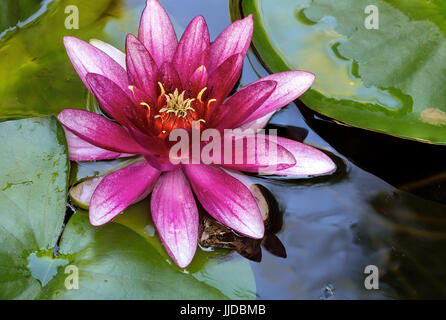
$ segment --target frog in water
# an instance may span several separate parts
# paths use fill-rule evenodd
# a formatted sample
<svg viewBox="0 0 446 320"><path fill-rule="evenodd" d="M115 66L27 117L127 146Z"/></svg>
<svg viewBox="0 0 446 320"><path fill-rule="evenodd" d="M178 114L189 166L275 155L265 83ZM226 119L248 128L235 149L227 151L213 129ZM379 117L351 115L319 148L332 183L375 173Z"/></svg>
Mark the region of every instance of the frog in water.
<svg viewBox="0 0 446 320"><path fill-rule="evenodd" d="M253 239L238 234L225 226L205 213L202 218L200 228L199 242L202 247L209 248L220 248L234 250L243 256L253 261L260 262L262 257L262 246L274 255L284 258L286 258L286 249L274 233L279 231L281 226L280 217L280 213L277 201L270 191L261 185L253 184L250 189L259 206L265 226L265 235L263 239Z"/></svg>

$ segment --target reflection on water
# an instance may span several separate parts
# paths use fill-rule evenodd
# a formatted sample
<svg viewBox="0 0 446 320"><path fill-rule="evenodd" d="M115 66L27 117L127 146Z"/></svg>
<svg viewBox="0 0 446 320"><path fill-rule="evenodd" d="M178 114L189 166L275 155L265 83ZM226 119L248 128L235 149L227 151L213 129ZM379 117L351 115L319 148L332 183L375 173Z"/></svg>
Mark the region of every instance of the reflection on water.
<svg viewBox="0 0 446 320"><path fill-rule="evenodd" d="M446 297L446 268L441 264L446 258L445 206L399 191L382 180L351 163L307 126L296 106L292 104L274 116L272 123L301 128L282 130L283 134L326 150L345 160L346 169L330 178L301 181L278 180L267 178L254 178L254 182L266 186L278 199L280 209L283 213L283 226L277 235L287 249L287 259L280 259L264 250L261 263L251 262L257 285L257 296L261 299L298 299L303 298L318 299L399 298ZM187 1L160 0L174 21L177 32L182 32L188 22L197 14L203 14L208 22L212 40L230 23L227 0L191 0ZM124 33L135 32L143 5L143 0L116 1L119 7L111 6L107 22L104 27L106 31L103 40L108 40L123 49ZM240 83L243 86L266 74L253 54L249 53ZM368 265L375 265L379 268L380 278L379 290L372 291L364 289L364 268ZM78 175L94 175L96 168L87 165L80 168ZM121 11L116 17L117 7Z"/></svg>
<svg viewBox="0 0 446 320"><path fill-rule="evenodd" d="M348 167L342 177L335 177L322 183L299 185L284 181L258 179L276 195L284 213L283 229L278 235L286 247L288 255L287 260L279 260L265 253L261 264L253 266L256 276L259 297L267 299L281 298L286 299L299 298L324 299L433 298L446 297L446 274L442 263L446 257L443 249L445 242L446 206L437 202L429 201L398 190L345 159ZM295 105L291 105L273 117L272 122L284 125L293 125L305 128L309 131L306 143L329 150L342 157L326 142L307 126ZM367 265L377 265L380 273L380 290L372 291L366 290L364 286L365 275L364 270ZM343 137L335 132L332 141ZM423 175L418 167L416 175ZM342 140L335 144L342 145Z"/></svg>

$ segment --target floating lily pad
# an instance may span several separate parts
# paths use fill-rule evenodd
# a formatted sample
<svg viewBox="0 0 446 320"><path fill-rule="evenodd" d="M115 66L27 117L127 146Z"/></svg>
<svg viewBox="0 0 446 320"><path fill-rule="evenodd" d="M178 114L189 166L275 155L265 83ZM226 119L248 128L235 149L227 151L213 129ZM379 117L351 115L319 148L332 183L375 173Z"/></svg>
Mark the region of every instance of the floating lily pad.
<svg viewBox="0 0 446 320"><path fill-rule="evenodd" d="M69 166L66 143L63 130L54 117L46 117L4 122L0 124L0 244L0 280L0 299L17 298L34 298L40 290L41 284L48 282L50 273L46 276L39 266L48 262L44 260L52 257L55 245L60 234L65 213ZM47 270L52 268L47 264ZM41 256L47 258L40 260Z"/></svg>
<svg viewBox="0 0 446 320"><path fill-rule="evenodd" d="M55 115L65 108L85 108L86 89L77 75L68 58L62 40L63 36L74 36L86 40L97 38L116 43L117 39L125 39L125 34L111 29L132 19L136 29L138 17L131 12L123 16L118 9L122 2L113 0L81 1L74 2L79 12L79 29L66 29L65 20L70 16L65 11L68 5L74 5L73 1L67 0L59 1L44 1L46 10L42 10L39 15L29 17L27 24L17 28L7 29L0 39L0 102L0 119L13 119L36 116Z"/></svg>
<svg viewBox="0 0 446 320"><path fill-rule="evenodd" d="M136 233L127 228L115 223L111 223L101 228L95 228L90 225L88 219L85 215L75 214L70 220L62 237L60 247L60 255L69 260L69 266L74 267L78 275L78 288L66 289L65 282L68 275L60 271L42 290L37 298L54 299L223 299L227 298L217 289L195 279L190 275L179 272L170 267L151 245Z"/></svg>
<svg viewBox="0 0 446 320"><path fill-rule="evenodd" d="M255 21L254 44L261 58L273 72L295 69L309 70L317 75L313 88L300 98L312 110L346 124L395 136L433 143L446 144L446 22L446 9L442 1L429 1L413 0L409 1L379 0L372 2L379 10L379 29L367 29L364 22L370 14L365 14L365 8L371 4L369 0L284 0L279 3L273 0L242 0L243 15L254 14Z"/></svg>

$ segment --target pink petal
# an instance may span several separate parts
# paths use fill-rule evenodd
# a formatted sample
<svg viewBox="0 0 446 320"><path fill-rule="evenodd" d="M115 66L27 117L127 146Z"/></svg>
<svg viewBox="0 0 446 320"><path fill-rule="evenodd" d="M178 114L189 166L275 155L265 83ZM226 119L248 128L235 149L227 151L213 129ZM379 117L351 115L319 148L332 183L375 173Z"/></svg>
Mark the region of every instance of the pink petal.
<svg viewBox="0 0 446 320"><path fill-rule="evenodd" d="M166 62L159 68L157 77L158 81L162 83L167 94L169 92L173 93L175 89L178 89L181 93L182 84L181 86L181 81L178 73L176 69L172 63L168 62Z"/></svg>
<svg viewBox="0 0 446 320"><path fill-rule="evenodd" d="M258 130L262 129L267 125L269 121L276 111L274 111L262 117L247 123L244 124L239 128L243 130L249 129L254 130Z"/></svg>
<svg viewBox="0 0 446 320"><path fill-rule="evenodd" d="M71 109L66 109L59 113L58 118L62 125L77 135L84 140L98 147L112 151L121 153L144 154L148 152L136 142L134 140L125 128L109 120L104 117L87 111Z"/></svg>
<svg viewBox="0 0 446 320"><path fill-rule="evenodd" d="M296 166L296 160L292 153L286 149L286 148L275 142L267 136L262 134L241 134L240 136L236 135L224 135L224 140L227 140L221 145L228 146L232 141L232 152L231 150L232 159L224 159L225 154L229 154L225 148L222 156L222 160L220 166L227 168L249 172L267 172L273 170L282 170Z"/></svg>
<svg viewBox="0 0 446 320"><path fill-rule="evenodd" d="M133 101L136 106L142 106L141 103L142 102L148 103L150 105L154 105L155 100L142 89L139 89L138 87L130 85L128 89L128 94Z"/></svg>
<svg viewBox="0 0 446 320"><path fill-rule="evenodd" d="M258 239L262 238L264 234L264 225L259 208L254 198L249 190L241 182L225 172L221 169L205 165L188 165L184 166L185 172L191 184L195 194L206 211L213 217L230 228L246 236Z"/></svg>
<svg viewBox="0 0 446 320"><path fill-rule="evenodd" d="M174 170L180 166L180 164L173 164L169 158L167 153L163 153L165 154L157 155L146 155L145 158L148 163L153 167L163 172L167 171L171 171Z"/></svg>
<svg viewBox="0 0 446 320"><path fill-rule="evenodd" d="M106 160L132 156L129 154L125 154L114 152L97 147L87 142L76 135L70 131L64 128L68 146L69 155L70 161L89 161Z"/></svg>
<svg viewBox="0 0 446 320"><path fill-rule="evenodd" d="M260 189L251 179L251 178L239 171L227 169L222 169L227 173L238 180L246 186L249 190L255 199L261 212L262 218L265 221L270 213L269 205L264 195Z"/></svg>
<svg viewBox="0 0 446 320"><path fill-rule="evenodd" d="M189 82L185 89L187 89L191 90L191 95L192 97L196 97L200 91L206 87L208 79L208 73L206 67L202 65L195 70L191 76L189 80Z"/></svg>
<svg viewBox="0 0 446 320"><path fill-rule="evenodd" d="M214 72L210 74L208 82L209 97L217 100L216 105L221 104L231 91L237 82L240 76L243 64L243 57L239 54L235 54L230 57L223 62Z"/></svg>
<svg viewBox="0 0 446 320"><path fill-rule="evenodd" d="M227 59L234 54L240 54L244 58L249 48L253 31L253 20L252 15L250 15L242 20L236 21L226 28L212 44L211 46L210 61L210 72L214 71L219 66Z"/></svg>
<svg viewBox="0 0 446 320"><path fill-rule="evenodd" d="M198 238L198 228L199 218L198 211L192 191L188 182L184 174L181 169L163 173L155 185L151 200L151 210L153 221L160 237L169 255L179 267L184 268L188 266L192 260L196 251Z"/></svg>
<svg viewBox="0 0 446 320"><path fill-rule="evenodd" d="M313 176L329 174L336 170L336 165L325 153L315 148L299 142L281 137L277 137L277 143L292 153L296 160L296 165L287 169L271 171L269 172L266 170L269 174L292 176Z"/></svg>
<svg viewBox="0 0 446 320"><path fill-rule="evenodd" d="M123 111L127 119L126 126L128 127L131 125L139 129L144 132L149 132L150 128L147 117L148 111L147 103L150 106L155 106L154 102L151 97L146 94L143 90L141 90L134 86L131 86L131 90L129 89L131 93L131 98L133 101L133 105L123 105Z"/></svg>
<svg viewBox="0 0 446 320"><path fill-rule="evenodd" d="M145 162L139 162L109 174L104 178L95 190L91 198L89 211L90 223L95 226L102 225L112 220L130 205L136 201L143 194L149 189L159 176L160 172L149 165Z"/></svg>
<svg viewBox="0 0 446 320"><path fill-rule="evenodd" d="M126 55L122 51L111 45L107 43L97 39L90 39L89 43L95 47L99 49L105 53L118 63L121 67L125 69L126 67Z"/></svg>
<svg viewBox="0 0 446 320"><path fill-rule="evenodd" d="M153 58L141 42L137 38L130 34L128 34L126 42L126 59L129 82L139 88L144 90L152 99L157 96L156 92L158 85L155 80L156 75L158 68Z"/></svg>
<svg viewBox="0 0 446 320"><path fill-rule="evenodd" d="M223 112L221 120L218 120L217 129L230 129L238 127L240 123L254 112L260 106L266 101L275 89L278 83L274 81L261 81L252 85L245 87L238 91L219 106L217 112L221 111Z"/></svg>
<svg viewBox="0 0 446 320"><path fill-rule="evenodd" d="M315 78L314 74L303 71L287 71L289 72L276 73L261 79L250 85L252 85L260 81L271 80L277 82L277 86L275 91L271 95L257 110L242 123L243 124L253 121L266 115L288 104L296 99L311 87Z"/></svg>
<svg viewBox="0 0 446 320"><path fill-rule="evenodd" d="M109 79L99 74L88 73L86 79L90 86L93 94L98 101L102 109L112 118L122 124L126 124L127 119L124 113L124 106L130 106L134 107L133 103L125 92L121 90L121 88Z"/></svg>
<svg viewBox="0 0 446 320"><path fill-rule="evenodd" d="M192 20L186 29L177 47L175 55L173 59L173 63L179 74L183 84L187 85L190 75L201 65L207 66L209 62L209 50L210 46L208 29L205 21L202 16L198 16Z"/></svg>
<svg viewBox="0 0 446 320"><path fill-rule="evenodd" d="M69 37L64 37L64 43L69 57L75 69L87 88L91 90L90 86L86 80L86 75L89 73L96 73L105 76L118 85L125 91L128 87L127 73L119 64L103 51L86 42L76 38L67 36Z"/></svg>
<svg viewBox="0 0 446 320"><path fill-rule="evenodd" d="M127 128L133 139L145 149L145 155L154 155L165 154L169 152L163 140L155 136L150 135L140 130L132 125L128 125Z"/></svg>
<svg viewBox="0 0 446 320"><path fill-rule="evenodd" d="M157 0L147 0L146 7L143 12L140 23L138 35L139 40L142 42L154 59L158 66L160 66L165 62L171 62L177 46L177 38L174 29L166 12Z"/></svg>

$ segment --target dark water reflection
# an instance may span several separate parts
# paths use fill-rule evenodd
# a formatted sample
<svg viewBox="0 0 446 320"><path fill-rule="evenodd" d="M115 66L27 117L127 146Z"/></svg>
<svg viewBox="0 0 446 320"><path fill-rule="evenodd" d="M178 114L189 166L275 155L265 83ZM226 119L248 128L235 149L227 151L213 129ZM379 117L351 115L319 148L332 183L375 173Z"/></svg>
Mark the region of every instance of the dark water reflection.
<svg viewBox="0 0 446 320"><path fill-rule="evenodd" d="M330 178L301 181L285 181L268 178L255 178L256 182L264 185L277 197L283 216L283 229L277 234L287 249L288 258L284 259L273 256L264 249L262 263L251 263L256 279L258 299L337 299L418 298L446 298L446 268L442 265L446 258L446 206L399 190L372 174L361 169L337 151L345 138L334 134L328 140L337 142L336 150L308 126L298 108L292 104L274 116L272 123L300 128L296 129L280 130L287 136L297 139L305 138L306 143L326 150L345 162L345 168ZM202 14L207 20L212 40L230 23L228 0L161 0L174 22L177 32L182 33L188 23L195 15ZM117 21L112 16L105 29L110 36L108 40L123 49L125 32L135 33L144 2L140 0L115 1L126 19ZM245 85L267 74L251 51L246 60L240 85ZM376 265L380 272L379 290L370 291L364 288L364 268L368 265Z"/></svg>
<svg viewBox="0 0 446 320"><path fill-rule="evenodd" d="M446 295L446 272L442 262L446 259L444 247L445 243L446 206L396 189L381 179L359 168L336 151L353 136L341 135L336 132L321 132L333 143L333 147L316 134L306 123L302 115L294 105L290 105L271 120L276 124L296 126L308 130L307 143L332 152L346 161L346 169L342 176L335 176L325 182L315 181L314 185L293 183L260 179L259 183L264 184L275 194L284 213L283 229L278 235L287 249L288 258L283 261L265 252L261 264L251 264L256 275L258 296L262 299L325 299L440 298ZM365 290L364 281L366 276L363 271L367 265L376 265L380 273L380 290ZM245 67L242 81L249 82L257 78L252 68L262 75L266 74L252 53L249 57L251 68ZM414 171L419 179L432 175L432 167L422 168L423 163L412 161ZM404 170L395 170L402 176L399 180L389 174L386 181L404 181ZM445 152L437 150L432 155L437 163L442 160L437 156ZM374 157L386 157L388 153L378 153ZM385 167L386 163L381 159L377 166ZM369 170L381 173L387 170ZM362 164L358 156L355 163ZM386 146L387 150L393 148L391 144ZM393 161L392 165L397 168L397 162ZM367 149L366 143L362 149Z"/></svg>

